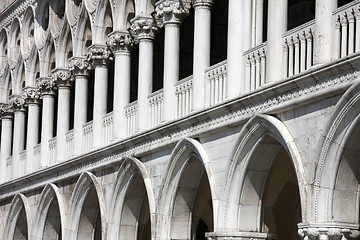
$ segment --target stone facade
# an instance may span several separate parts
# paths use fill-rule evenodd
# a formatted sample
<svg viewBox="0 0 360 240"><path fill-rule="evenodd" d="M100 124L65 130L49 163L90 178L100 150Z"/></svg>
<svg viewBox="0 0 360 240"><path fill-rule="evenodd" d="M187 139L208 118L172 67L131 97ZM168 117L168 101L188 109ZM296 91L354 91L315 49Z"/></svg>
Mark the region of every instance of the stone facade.
<svg viewBox="0 0 360 240"><path fill-rule="evenodd" d="M83 240L146 239L162 240L169 239L262 239L347 240L359 238L360 128L360 1L331 0L299 1L273 0L136 0L16 0L0 14L0 239L18 239L79 239Z"/></svg>

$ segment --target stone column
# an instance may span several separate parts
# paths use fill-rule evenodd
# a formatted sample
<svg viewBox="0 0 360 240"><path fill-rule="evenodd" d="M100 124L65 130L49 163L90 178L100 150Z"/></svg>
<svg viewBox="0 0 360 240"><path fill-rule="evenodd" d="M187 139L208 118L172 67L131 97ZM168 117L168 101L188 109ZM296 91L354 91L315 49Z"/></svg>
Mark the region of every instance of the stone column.
<svg viewBox="0 0 360 240"><path fill-rule="evenodd" d="M24 169L20 169L21 165L20 164L20 153L23 149L24 151L25 143L25 128L26 118L24 105L25 101L24 100L20 95L14 95L10 96L9 106L12 108L14 117L13 141L13 151L12 174L12 178L17 178L21 172L24 172Z"/></svg>
<svg viewBox="0 0 360 240"><path fill-rule="evenodd" d="M310 225L305 227L300 222L298 233L302 240L339 240L344 239L349 240L358 239L360 235L360 231L355 226L351 227L347 226L342 226L343 224L332 223L306 224L304 225Z"/></svg>
<svg viewBox="0 0 360 240"><path fill-rule="evenodd" d="M91 67L89 63L85 57L72 57L69 61L69 67L73 74L75 78L75 95L74 118L74 155L77 156L82 154L83 138L83 126L87 121L88 94L88 81L89 71Z"/></svg>
<svg viewBox="0 0 360 240"><path fill-rule="evenodd" d="M269 0L268 5L268 17L267 40L267 59L266 63L267 65L267 76L266 83L270 83L278 81L282 79L282 64L286 64L282 62L282 52L283 48L282 43L282 35L286 32L287 28L287 16L288 8L287 10L288 0Z"/></svg>
<svg viewBox="0 0 360 240"><path fill-rule="evenodd" d="M7 165L6 161L7 157L11 156L12 130L13 121L12 110L10 106L6 104L1 104L0 108L1 122L1 151L0 162L1 160L0 169L0 183L3 183L8 180L6 177L8 173L7 172L6 165Z"/></svg>
<svg viewBox="0 0 360 240"><path fill-rule="evenodd" d="M213 4L211 0L194 0L193 5L195 13L194 34L194 51L193 74L193 110L202 110L205 106L205 98L206 80L205 71L210 65L210 50L211 28L211 9Z"/></svg>
<svg viewBox="0 0 360 240"><path fill-rule="evenodd" d="M243 1L235 0L229 0L228 25L228 33L227 62L227 73L226 94L226 98L231 98L237 96L244 90L240 88L248 86L243 82L242 84L241 80L250 82L251 79L243 78L243 71L244 67L243 58L243 42L244 40L242 36L243 22L243 18L242 14L243 10Z"/></svg>
<svg viewBox="0 0 360 240"><path fill-rule="evenodd" d="M157 17L162 19L164 25L165 31L164 61L164 78L163 83L164 104L163 121L170 121L175 119L176 109L176 102L175 85L179 78L179 70L180 48L180 30L181 22L184 17L189 14L190 3L184 5L178 0L163 0L156 3L156 9Z"/></svg>
<svg viewBox="0 0 360 240"><path fill-rule="evenodd" d="M42 77L37 80L38 87L41 94L42 102L42 115L41 138L41 147L40 168L43 168L49 166L49 161L50 157L49 150L49 140L53 137L54 119L54 108L56 83L53 78L47 77Z"/></svg>
<svg viewBox="0 0 360 240"><path fill-rule="evenodd" d="M72 81L72 77L71 72L67 69L57 68L52 71L52 78L56 83L58 90L58 99L57 128L56 135L57 139L56 146L56 162L59 162L65 160L66 144L66 134L70 127L70 91Z"/></svg>
<svg viewBox="0 0 360 240"><path fill-rule="evenodd" d="M316 0L315 13L315 21L314 44L314 65L327 63L331 61L332 57L332 38L333 26L332 13L337 7L337 0Z"/></svg>
<svg viewBox="0 0 360 240"><path fill-rule="evenodd" d="M34 153L33 148L38 144L39 140L39 122L40 112L39 103L40 93L37 88L33 87L27 87L23 89L22 96L26 103L28 107L28 113L27 132L26 147L27 151L26 156L27 160L26 161L26 167L25 171L28 173L34 171L38 164L34 162Z"/></svg>
<svg viewBox="0 0 360 240"><path fill-rule="evenodd" d="M135 17L132 21L131 31L136 37L139 42L139 58L138 81L138 108L137 117L138 125L137 127L138 131L142 131L148 129L149 125L149 114L148 95L152 93L153 83L153 42L155 38L155 32L157 28L156 24L153 18L149 17Z"/></svg>
<svg viewBox="0 0 360 240"><path fill-rule="evenodd" d="M134 40L132 36L127 31L123 32L117 31L109 34L107 43L112 52L113 52L115 65L114 82L113 122L113 139L120 139L126 137L126 127L125 108L130 102L131 63L131 54L130 50L134 44Z"/></svg>
<svg viewBox="0 0 360 240"><path fill-rule="evenodd" d="M108 75L108 66L110 59L110 52L106 45L95 44L88 48L88 58L92 63L95 70L94 97L93 120L93 148L100 148L103 144L103 119L107 111Z"/></svg>

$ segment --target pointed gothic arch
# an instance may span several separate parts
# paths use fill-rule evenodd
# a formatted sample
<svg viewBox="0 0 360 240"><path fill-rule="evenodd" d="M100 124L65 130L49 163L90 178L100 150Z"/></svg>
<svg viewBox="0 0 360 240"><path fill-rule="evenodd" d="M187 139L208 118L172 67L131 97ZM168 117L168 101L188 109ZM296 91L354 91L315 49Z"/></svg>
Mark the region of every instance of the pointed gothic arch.
<svg viewBox="0 0 360 240"><path fill-rule="evenodd" d="M107 228L105 220L106 208L106 204L101 186L95 175L89 172L84 172L80 176L74 189L71 197L70 204L68 209L67 216L65 232L65 239L88 239L88 234L100 234L100 239L105 240L106 238ZM90 199L92 204L93 200L98 204L99 209L93 211L87 210L91 216L92 220L82 225L83 209L87 199L90 194L92 198L96 198L96 199ZM84 228L85 232L79 232L79 227ZM97 231L95 231L95 227Z"/></svg>
<svg viewBox="0 0 360 240"><path fill-rule="evenodd" d="M216 182L211 162L202 144L196 140L185 138L177 144L172 152L163 182L159 199L159 204L160 208L157 209L159 220L158 224L160 231L158 234L163 238L172 238L179 239L195 237L199 231L204 234L208 231L213 231L214 225L214 219L217 219L217 214L218 198L216 188ZM202 219L203 215L200 216L198 200L200 199L198 194L201 190L201 183L207 186L206 193L208 197L207 201L204 205L208 204L207 209L208 214L207 219ZM193 215L194 221L192 221L191 216Z"/></svg>
<svg viewBox="0 0 360 240"><path fill-rule="evenodd" d="M31 213L29 205L27 199L24 195L19 193L19 194L15 195L12 201L6 218L5 219L5 223L3 235L3 239L28 239L28 233L31 228Z"/></svg>

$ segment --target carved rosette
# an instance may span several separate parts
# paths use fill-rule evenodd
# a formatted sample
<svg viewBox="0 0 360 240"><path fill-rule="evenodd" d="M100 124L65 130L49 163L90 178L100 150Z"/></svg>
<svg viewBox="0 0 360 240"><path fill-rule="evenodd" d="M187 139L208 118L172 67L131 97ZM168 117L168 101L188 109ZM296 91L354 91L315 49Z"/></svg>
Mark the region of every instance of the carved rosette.
<svg viewBox="0 0 360 240"><path fill-rule="evenodd" d="M25 100L20 96L22 95L11 95L9 101L9 107L12 108L13 112L19 111L23 111L25 110L24 106L25 104Z"/></svg>
<svg viewBox="0 0 360 240"><path fill-rule="evenodd" d="M55 93L56 87L56 83L54 79L50 77L43 77L38 79L37 80L37 84L38 90L41 94L41 96L48 95L54 95Z"/></svg>
<svg viewBox="0 0 360 240"><path fill-rule="evenodd" d="M27 105L30 104L35 104L39 103L40 95L39 89L34 87L27 87L23 89L22 93L22 97Z"/></svg>
<svg viewBox="0 0 360 240"><path fill-rule="evenodd" d="M348 240L356 239L360 236L360 231L358 230L345 228L335 227L311 227L307 228L299 228L298 233L301 238L301 239L305 239L306 237L310 240L314 240L321 239L325 236L330 240L341 240L343 237Z"/></svg>
<svg viewBox="0 0 360 240"><path fill-rule="evenodd" d="M106 45L94 44L89 47L88 50L87 58L89 62L90 62L95 66L93 67L100 66L107 66L112 59L112 54L111 52Z"/></svg>
<svg viewBox="0 0 360 240"><path fill-rule="evenodd" d="M154 19L152 18L142 17L138 17L134 19L133 18L131 28L130 30L133 36L137 36L135 37L139 40L141 40L145 39L152 40L155 38L155 34L158 29L157 25Z"/></svg>
<svg viewBox="0 0 360 240"><path fill-rule="evenodd" d="M52 71L52 77L53 79L56 83L58 88L65 87L69 88L70 87L72 82L73 82L73 78L71 73L70 70L61 68L57 68Z"/></svg>
<svg viewBox="0 0 360 240"><path fill-rule="evenodd" d="M163 20L163 21L165 25L169 23L181 24L182 19L189 14L189 11L191 6L190 2L188 2L177 0L163 0L161 1L156 3L156 17Z"/></svg>
<svg viewBox="0 0 360 240"><path fill-rule="evenodd" d="M0 117L1 119L6 118L12 118L13 110L11 106L9 104L1 103L0 106Z"/></svg>
<svg viewBox="0 0 360 240"><path fill-rule="evenodd" d="M92 68L91 64L89 62L86 57L73 57L69 59L69 69L73 74L75 77L78 76L88 76L89 74L89 72Z"/></svg>
<svg viewBox="0 0 360 240"><path fill-rule="evenodd" d="M115 54L121 52L129 52L134 45L135 43L134 39L130 34L129 32L123 32L117 31L109 34L108 37L107 45L114 55Z"/></svg>

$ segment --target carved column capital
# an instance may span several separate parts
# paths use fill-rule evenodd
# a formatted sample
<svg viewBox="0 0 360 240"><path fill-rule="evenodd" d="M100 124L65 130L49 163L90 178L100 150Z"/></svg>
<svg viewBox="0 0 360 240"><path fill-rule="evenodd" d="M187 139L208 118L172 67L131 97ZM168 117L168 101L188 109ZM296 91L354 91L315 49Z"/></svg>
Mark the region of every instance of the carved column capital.
<svg viewBox="0 0 360 240"><path fill-rule="evenodd" d="M186 2L187 1L173 0L162 0L156 3L156 17L162 20L165 25L170 23L173 24L181 24L182 19L187 15L189 14L189 11L191 6L190 1Z"/></svg>
<svg viewBox="0 0 360 240"><path fill-rule="evenodd" d="M343 228L340 226L327 227L323 227L319 226L320 227L309 227L299 228L298 233L301 238L301 239L305 239L307 236L307 239L312 240L324 239L324 237L330 240L339 240L343 238L344 237L345 239L350 240L357 239L360 235L360 231L355 229Z"/></svg>
<svg viewBox="0 0 360 240"><path fill-rule="evenodd" d="M55 95L56 85L56 83L54 79L50 77L44 77L37 79L36 83L39 91L41 95L41 96L50 95Z"/></svg>
<svg viewBox="0 0 360 240"><path fill-rule="evenodd" d="M37 104L39 103L40 95L39 89L34 87L25 87L22 92L22 97L27 105L30 104Z"/></svg>
<svg viewBox="0 0 360 240"><path fill-rule="evenodd" d="M88 46L88 50L87 59L95 66L93 67L100 66L107 66L110 62L112 60L112 56L111 52L106 45L96 44L94 44L89 47Z"/></svg>
<svg viewBox="0 0 360 240"><path fill-rule="evenodd" d="M69 70L72 72L75 77L78 76L87 76L89 75L89 71L92 69L91 65L87 59L86 57L73 57L69 59Z"/></svg>
<svg viewBox="0 0 360 240"><path fill-rule="evenodd" d="M58 87L59 88L64 87L68 88L70 87L72 82L73 82L73 78L71 73L70 70L63 68L57 68L52 71L52 78L56 83Z"/></svg>
<svg viewBox="0 0 360 240"><path fill-rule="evenodd" d="M0 118L3 119L12 119L13 115L13 111L12 107L5 103L1 103L0 106Z"/></svg>
<svg viewBox="0 0 360 240"><path fill-rule="evenodd" d="M131 32L139 41L144 40L152 40L155 38L155 34L158 29L157 25L154 19L150 17L137 17L133 19L132 18Z"/></svg>
<svg viewBox="0 0 360 240"><path fill-rule="evenodd" d="M9 100L9 104L8 104L10 108L11 108L13 112L21 111L25 111L24 105L25 107L25 100L20 96L22 95L11 95Z"/></svg>
<svg viewBox="0 0 360 240"><path fill-rule="evenodd" d="M134 38L129 34L131 33L127 32L116 31L109 34L108 37L107 45L114 55L121 52L126 53L130 52L131 48L133 47L135 43Z"/></svg>

